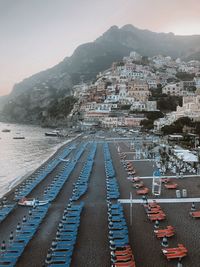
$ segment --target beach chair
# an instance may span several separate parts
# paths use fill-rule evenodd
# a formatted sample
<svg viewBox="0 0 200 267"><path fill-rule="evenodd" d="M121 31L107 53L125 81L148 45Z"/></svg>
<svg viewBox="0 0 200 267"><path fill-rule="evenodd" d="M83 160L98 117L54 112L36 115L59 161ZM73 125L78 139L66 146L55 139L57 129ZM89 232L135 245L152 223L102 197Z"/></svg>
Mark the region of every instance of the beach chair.
<svg viewBox="0 0 200 267"><path fill-rule="evenodd" d="M166 189L175 189L179 186L176 184L172 183L170 184L166 184L164 185Z"/></svg>
<svg viewBox="0 0 200 267"><path fill-rule="evenodd" d="M174 236L175 232L174 233L174 228L171 226L167 226L167 227L166 229L162 229L154 230L154 232L156 235L156 237L161 238L166 237L164 236L169 237L170 237Z"/></svg>
<svg viewBox="0 0 200 267"><path fill-rule="evenodd" d="M145 187L145 188L138 190L135 192L139 195L144 195L148 194L149 190L149 189Z"/></svg>
<svg viewBox="0 0 200 267"><path fill-rule="evenodd" d="M155 220L161 221L165 219L166 217L167 216L163 213L159 213L157 214L148 214L148 217L150 221L157 221Z"/></svg>
<svg viewBox="0 0 200 267"><path fill-rule="evenodd" d="M190 214L192 217L193 218L200 218L200 211L193 211L195 212L190 212Z"/></svg>
<svg viewBox="0 0 200 267"><path fill-rule="evenodd" d="M181 260L183 257L187 256L187 254L183 252L179 251L176 251L178 252L167 254L166 256L168 261L169 260L173 259L177 259Z"/></svg>

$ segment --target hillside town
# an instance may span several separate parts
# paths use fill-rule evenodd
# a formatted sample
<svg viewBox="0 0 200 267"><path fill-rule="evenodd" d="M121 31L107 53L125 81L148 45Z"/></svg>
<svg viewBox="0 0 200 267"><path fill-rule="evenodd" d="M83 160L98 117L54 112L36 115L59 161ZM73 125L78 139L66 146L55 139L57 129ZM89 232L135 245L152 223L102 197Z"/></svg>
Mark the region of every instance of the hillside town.
<svg viewBox="0 0 200 267"><path fill-rule="evenodd" d="M178 97L181 99L182 104L176 106L176 110L166 112L159 118L154 121L153 132L159 132L166 125L170 125L178 119L182 117L188 117L193 121L198 121L200 117L200 62L196 60L185 62L178 58L175 60L168 56L163 56L159 55L151 58L143 57L136 52L131 52L128 57L124 57L122 61L113 63L111 67L98 75L96 81L90 84L82 83L73 87L73 95L79 99L72 112L79 110L82 120L82 127L90 127L96 125L107 128L116 127L133 127L140 128L148 113L155 113L160 111L157 100L153 95L159 94L164 96Z"/></svg>

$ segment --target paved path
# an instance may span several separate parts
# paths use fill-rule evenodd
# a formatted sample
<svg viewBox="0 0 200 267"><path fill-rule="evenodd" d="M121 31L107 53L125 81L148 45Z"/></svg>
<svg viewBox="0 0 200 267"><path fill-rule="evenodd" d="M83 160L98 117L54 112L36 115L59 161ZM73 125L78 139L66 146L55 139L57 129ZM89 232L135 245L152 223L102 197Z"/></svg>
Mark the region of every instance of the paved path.
<svg viewBox="0 0 200 267"><path fill-rule="evenodd" d="M183 179L179 177L178 179L176 175L163 175L165 176L160 176L160 178L175 178L179 180L179 179L181 180ZM183 178L189 178L196 177L200 177L200 175L183 175ZM141 179L150 179L154 178L154 176L140 176Z"/></svg>
<svg viewBox="0 0 200 267"><path fill-rule="evenodd" d="M102 145L98 144L94 163L92 172L89 181L89 185L88 189L86 193L81 199L85 203L83 211L81 215L81 219L80 224L77 241L73 255L72 262L71 266L76 267L110 267L110 254L108 236L107 206L106 201L106 183L105 170L103 156L103 152Z"/></svg>
<svg viewBox="0 0 200 267"><path fill-rule="evenodd" d="M185 203L200 202L200 198L173 198L165 199L161 199L155 198L157 199L149 199L148 197L148 202L152 203L153 202L156 200L157 203ZM119 199L118 201L121 203L126 204L131 204L129 203L138 204L142 204L145 202L141 199Z"/></svg>

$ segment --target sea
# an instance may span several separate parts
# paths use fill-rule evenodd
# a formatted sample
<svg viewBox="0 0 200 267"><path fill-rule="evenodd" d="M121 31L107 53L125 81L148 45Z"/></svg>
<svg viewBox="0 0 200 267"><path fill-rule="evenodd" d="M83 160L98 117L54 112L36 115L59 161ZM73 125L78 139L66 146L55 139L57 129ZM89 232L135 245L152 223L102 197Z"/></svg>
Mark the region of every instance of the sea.
<svg viewBox="0 0 200 267"><path fill-rule="evenodd" d="M45 136L45 132L50 131L52 129L43 128L36 126L14 124L0 123L0 198L9 191L24 178L29 175L52 155L60 147L68 140L64 140L58 137L49 137ZM25 137L25 139L13 139L13 137ZM1 132L5 129L9 129L11 132Z"/></svg>

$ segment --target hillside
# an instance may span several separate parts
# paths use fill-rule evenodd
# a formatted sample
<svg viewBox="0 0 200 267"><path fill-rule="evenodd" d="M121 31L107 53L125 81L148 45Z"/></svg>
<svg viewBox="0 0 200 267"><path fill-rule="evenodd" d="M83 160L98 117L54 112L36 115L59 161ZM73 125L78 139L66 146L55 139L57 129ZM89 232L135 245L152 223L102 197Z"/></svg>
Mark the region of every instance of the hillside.
<svg viewBox="0 0 200 267"><path fill-rule="evenodd" d="M19 121L25 121L29 117L26 113L31 114L34 112L33 120L38 120L38 112L46 110L49 105L57 96L64 95L70 95L70 91L73 85L76 84L82 80L87 81L95 78L98 72L106 69L115 61L122 59L122 57L128 55L132 50L136 51L142 55L149 56L153 56L159 54L168 55L175 58L179 57L185 60L196 59L200 59L200 36L177 36L172 33L157 33L146 30L142 30L130 25L126 25L121 28L113 26L100 37L93 42L81 45L76 49L71 57L67 57L61 62L52 68L36 74L15 85L8 99L12 101L11 104L7 104L6 112L7 116L10 109L9 105L12 105L12 112ZM28 106L26 102L28 98L29 104ZM9 117L12 117L11 113Z"/></svg>

